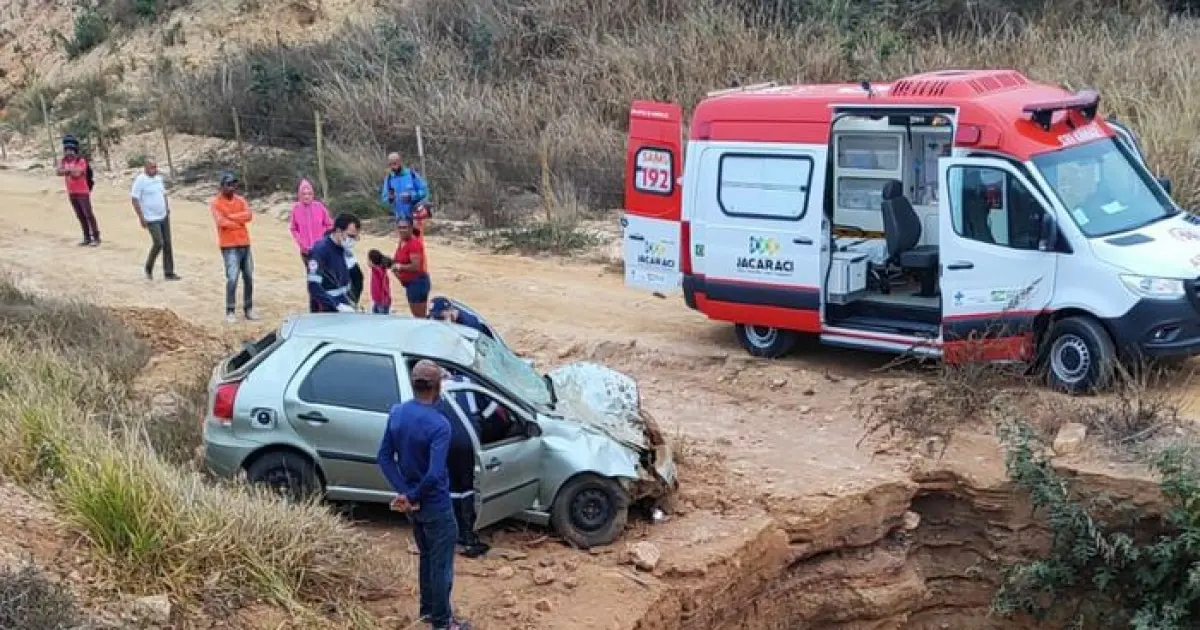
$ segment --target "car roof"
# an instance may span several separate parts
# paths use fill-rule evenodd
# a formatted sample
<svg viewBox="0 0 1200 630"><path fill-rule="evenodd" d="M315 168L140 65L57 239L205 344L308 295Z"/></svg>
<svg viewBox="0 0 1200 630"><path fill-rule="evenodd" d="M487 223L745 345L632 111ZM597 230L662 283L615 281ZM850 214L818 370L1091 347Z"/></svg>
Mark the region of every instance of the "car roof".
<svg viewBox="0 0 1200 630"><path fill-rule="evenodd" d="M291 315L281 326L281 336L285 338L305 338L399 351L404 353L443 359L465 366L473 363L475 356L474 343L479 334L474 329L442 321L397 316L361 313L320 313Z"/></svg>

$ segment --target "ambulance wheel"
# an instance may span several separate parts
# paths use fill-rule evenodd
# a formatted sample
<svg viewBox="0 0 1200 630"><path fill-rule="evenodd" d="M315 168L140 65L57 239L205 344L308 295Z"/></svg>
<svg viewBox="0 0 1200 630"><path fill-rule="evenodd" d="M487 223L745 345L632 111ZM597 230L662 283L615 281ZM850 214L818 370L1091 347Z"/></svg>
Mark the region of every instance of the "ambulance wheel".
<svg viewBox="0 0 1200 630"><path fill-rule="evenodd" d="M740 343L752 356L767 358L776 358L786 355L794 348L799 337L796 332L771 327L737 324L735 330Z"/></svg>
<svg viewBox="0 0 1200 630"><path fill-rule="evenodd" d="M1113 379L1117 359L1114 343L1104 327L1094 319L1086 317L1068 317L1054 323L1046 337L1044 349L1044 363L1048 382L1053 387L1071 394L1088 394L1105 389Z"/></svg>

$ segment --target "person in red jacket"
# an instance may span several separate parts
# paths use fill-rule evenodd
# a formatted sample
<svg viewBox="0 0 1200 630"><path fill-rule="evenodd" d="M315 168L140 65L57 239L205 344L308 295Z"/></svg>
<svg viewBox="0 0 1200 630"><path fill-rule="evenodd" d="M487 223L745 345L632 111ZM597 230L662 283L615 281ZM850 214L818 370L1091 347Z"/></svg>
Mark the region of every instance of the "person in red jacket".
<svg viewBox="0 0 1200 630"><path fill-rule="evenodd" d="M392 268L405 290L412 317L425 318L427 313L431 284L424 244L421 231L413 227L413 219L402 218L397 220L397 230L400 241L394 256Z"/></svg>
<svg viewBox="0 0 1200 630"><path fill-rule="evenodd" d="M91 199L92 185L89 176L90 166L87 159L80 152L79 142L74 136L66 135L62 142L64 156L60 162L56 171L58 175L64 177L67 195L82 230L83 236L80 246L99 246L101 241Z"/></svg>
<svg viewBox="0 0 1200 630"><path fill-rule="evenodd" d="M390 283L388 272L393 264L392 259L384 256L379 250L373 249L367 254L371 269L371 276L370 287L372 303L372 312L376 314L389 314L392 302Z"/></svg>

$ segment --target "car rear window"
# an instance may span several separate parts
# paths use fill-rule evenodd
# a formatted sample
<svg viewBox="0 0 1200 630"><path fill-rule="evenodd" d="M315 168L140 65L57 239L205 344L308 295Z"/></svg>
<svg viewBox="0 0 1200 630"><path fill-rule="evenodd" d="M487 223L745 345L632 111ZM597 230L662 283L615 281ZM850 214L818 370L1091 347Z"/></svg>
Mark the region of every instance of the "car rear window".
<svg viewBox="0 0 1200 630"><path fill-rule="evenodd" d="M338 350L331 352L322 358L305 377L298 391L299 398L308 403L373 412L388 413L393 405L399 403L401 397L395 363L393 356L370 353Z"/></svg>
<svg viewBox="0 0 1200 630"><path fill-rule="evenodd" d="M279 339L277 331L272 331L256 341L245 345L243 349L228 359L225 370L227 374L239 371L248 366L256 359L264 358L266 352L275 346Z"/></svg>

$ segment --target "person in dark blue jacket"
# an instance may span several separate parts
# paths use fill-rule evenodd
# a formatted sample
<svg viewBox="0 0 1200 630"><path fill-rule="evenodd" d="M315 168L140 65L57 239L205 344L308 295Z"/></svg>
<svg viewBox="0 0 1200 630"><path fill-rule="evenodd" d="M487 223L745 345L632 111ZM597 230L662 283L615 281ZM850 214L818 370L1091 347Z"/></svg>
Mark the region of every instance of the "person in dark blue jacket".
<svg viewBox="0 0 1200 630"><path fill-rule="evenodd" d="M491 329L474 314L464 309L455 307L453 303L446 297L439 296L432 300L429 315L430 319L437 319L458 324L472 328L495 340L495 336Z"/></svg>
<svg viewBox="0 0 1200 630"><path fill-rule="evenodd" d="M487 553L491 547L480 539L475 531L476 513L475 469L476 459L474 444L462 418L449 404L444 394L438 404L439 408L450 421L451 441L447 463L449 473L450 493L458 529L458 544L463 547L462 555L469 558L479 557ZM494 402L480 413L475 393L471 391L454 391L454 400L466 418L478 439L483 440L481 422L495 414L497 406ZM470 379L464 376L446 373L444 381L469 383Z"/></svg>
<svg viewBox="0 0 1200 630"><path fill-rule="evenodd" d="M358 236L360 221L354 214L343 213L337 216L332 230L311 248L307 265L307 279L311 312L351 312L355 310L351 299L352 281L347 263L348 256Z"/></svg>
<svg viewBox="0 0 1200 630"><path fill-rule="evenodd" d="M430 360L420 360L412 367L411 376L414 398L392 407L376 459L383 474L396 493L391 508L408 514L413 524L413 533L419 554L419 615L430 623L435 630L470 629L470 623L452 617L451 596L453 586L455 545L458 531L450 496L447 458L451 441L450 421L437 407L441 391L442 369Z"/></svg>

